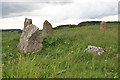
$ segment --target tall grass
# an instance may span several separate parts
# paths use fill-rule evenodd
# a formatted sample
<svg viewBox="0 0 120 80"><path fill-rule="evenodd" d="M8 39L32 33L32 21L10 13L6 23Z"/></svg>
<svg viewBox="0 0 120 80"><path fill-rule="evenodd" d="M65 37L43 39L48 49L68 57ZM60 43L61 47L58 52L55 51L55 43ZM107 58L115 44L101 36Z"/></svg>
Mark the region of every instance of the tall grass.
<svg viewBox="0 0 120 80"><path fill-rule="evenodd" d="M0 80L2 77L2 53L1 55L2 51L2 32L0 30Z"/></svg>
<svg viewBox="0 0 120 80"><path fill-rule="evenodd" d="M53 35L46 36L43 45L44 46L42 51L37 53L25 53L18 51L17 46L21 34L14 32L4 32L3 34L2 45L3 43L2 52L2 64L4 64L2 73L2 77L5 78L118 78L118 59L116 56L118 49L118 28L117 24L108 24L108 28L109 29L100 31L98 25L96 25L72 28L67 28L63 29L55 30ZM89 53L85 51L88 45L100 46L106 50L106 52L101 55L100 56L95 54Z"/></svg>

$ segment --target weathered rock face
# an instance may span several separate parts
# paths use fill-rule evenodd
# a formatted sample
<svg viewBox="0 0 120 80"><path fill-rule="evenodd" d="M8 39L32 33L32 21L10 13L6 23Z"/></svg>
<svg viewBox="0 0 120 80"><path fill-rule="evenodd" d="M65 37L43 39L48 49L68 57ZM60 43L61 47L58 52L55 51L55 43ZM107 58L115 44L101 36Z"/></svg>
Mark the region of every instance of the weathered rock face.
<svg viewBox="0 0 120 80"><path fill-rule="evenodd" d="M106 22L102 21L100 24L100 30L104 30L108 28L107 27Z"/></svg>
<svg viewBox="0 0 120 80"><path fill-rule="evenodd" d="M20 51L24 51L25 53L28 52L37 52L42 50L43 44L42 46L43 39L44 38L40 36L40 33L39 28L32 24L28 25L23 31L20 39L20 43L18 44L18 48Z"/></svg>
<svg viewBox="0 0 120 80"><path fill-rule="evenodd" d="M32 19L25 18L24 25L24 30L28 25L32 24Z"/></svg>
<svg viewBox="0 0 120 80"><path fill-rule="evenodd" d="M100 47L98 47L89 45L87 49L85 50L88 52L94 53L99 55L103 53L104 52L106 52Z"/></svg>
<svg viewBox="0 0 120 80"><path fill-rule="evenodd" d="M52 26L46 19L45 22L43 24L43 29L42 36L47 36L45 35L53 34L53 31Z"/></svg>
<svg viewBox="0 0 120 80"><path fill-rule="evenodd" d="M120 54L116 54L116 57L119 58L120 58Z"/></svg>

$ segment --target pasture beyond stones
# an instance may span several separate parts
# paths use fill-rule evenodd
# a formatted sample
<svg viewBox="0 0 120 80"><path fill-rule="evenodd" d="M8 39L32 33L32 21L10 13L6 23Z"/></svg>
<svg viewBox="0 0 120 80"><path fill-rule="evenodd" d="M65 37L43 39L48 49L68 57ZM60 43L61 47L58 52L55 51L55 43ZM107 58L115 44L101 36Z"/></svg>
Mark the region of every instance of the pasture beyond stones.
<svg viewBox="0 0 120 80"><path fill-rule="evenodd" d="M108 23L107 26L107 30L100 30L100 25L92 25L80 27L70 28L57 29L53 31L53 35L46 36L43 45L43 49L41 52L33 53L24 53L19 51L17 47L20 37L21 34L16 32L3 32L2 35L2 77L5 78L118 78L118 59L116 56L118 53L118 24L116 23ZM85 49L89 46L87 45L92 45L101 47L105 49L107 51L102 54L100 55L93 54L85 51ZM40 32L41 34L42 36L42 32Z"/></svg>

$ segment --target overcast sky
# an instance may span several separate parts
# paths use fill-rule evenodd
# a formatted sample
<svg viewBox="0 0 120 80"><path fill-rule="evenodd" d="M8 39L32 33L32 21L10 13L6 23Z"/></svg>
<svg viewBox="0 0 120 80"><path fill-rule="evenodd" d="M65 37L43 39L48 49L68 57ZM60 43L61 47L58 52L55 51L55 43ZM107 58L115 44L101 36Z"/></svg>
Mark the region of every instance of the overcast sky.
<svg viewBox="0 0 120 80"><path fill-rule="evenodd" d="M43 23L46 19L47 20L51 23L53 27L55 27L59 25L72 24L77 24L84 21L117 21L118 19L118 2L119 0L83 0L2 0L0 4L1 9L2 17L0 15L0 29L23 29L24 25L24 22L25 18L31 18L34 25L35 25L41 29L43 28Z"/></svg>

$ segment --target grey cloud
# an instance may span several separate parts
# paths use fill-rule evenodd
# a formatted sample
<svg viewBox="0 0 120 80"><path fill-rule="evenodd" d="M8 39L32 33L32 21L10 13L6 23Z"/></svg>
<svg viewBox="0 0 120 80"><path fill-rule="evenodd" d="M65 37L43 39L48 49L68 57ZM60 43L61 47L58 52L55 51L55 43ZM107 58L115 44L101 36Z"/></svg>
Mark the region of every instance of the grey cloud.
<svg viewBox="0 0 120 80"><path fill-rule="evenodd" d="M83 15L84 15L86 16L81 16L78 18L85 18L94 19L98 18L99 19L104 17L109 16L117 15L118 11L118 8L117 3L113 2L115 3L109 2L99 2L101 3L88 4L90 5L86 7L88 8L84 8L87 10L84 10Z"/></svg>
<svg viewBox="0 0 120 80"><path fill-rule="evenodd" d="M53 2L72 2L74 0L2 0L2 2L43 2L47 3L48 1L48 3Z"/></svg>
<svg viewBox="0 0 120 80"><path fill-rule="evenodd" d="M100 2L91 2L87 0L87 2L83 4L82 2L78 1L79 3L75 2L74 4L75 0L34 0L34 3L33 1L32 3L33 0L29 0L29 3L28 0L23 0L25 1L21 0L22 1L24 2L17 2L18 0L12 0L13 2L6 2L9 0L4 0L2 6L2 8L3 18L19 16L23 16L25 15L32 16L30 15L35 16L45 16L49 15L51 18L51 16L53 17L57 17L59 20L58 15L60 16L60 22L62 18L63 19L67 19L73 17L79 19L83 19L87 18L91 19L100 18L107 16L115 15L117 14L116 7L117 9L116 5L118 5L114 2L107 2L105 3L104 1ZM56 10L54 7L54 13L51 13L51 9L49 12L48 10L50 8L47 8L44 12L43 8L44 8L50 4L53 4L53 6L56 5L63 5L67 4L68 6L68 7L61 6L64 8L60 8L60 10L58 10L59 8L59 7L57 8L56 6ZM34 10L39 10L40 13L35 13L31 12ZM69 3L73 3L71 4L69 5ZM15 2L13 1L17 1ZM57 14L57 10L58 12ZM46 12L47 11L47 14ZM27 13L24 13L25 12Z"/></svg>
<svg viewBox="0 0 120 80"><path fill-rule="evenodd" d="M118 21L120 21L120 2L119 0L118 7Z"/></svg>
<svg viewBox="0 0 120 80"><path fill-rule="evenodd" d="M64 5L72 2L65 1L67 2L63 2L63 0L59 1L61 0L59 0L55 2L55 0L50 1L48 0L41 0L37 3L38 0L33 1L35 2L2 2L2 17L4 18L11 17L15 17L10 15L10 14L24 12L31 12L31 11L36 9L40 9L44 7L44 5L50 4L59 5ZM20 16L22 15L17 15ZM8 0L4 0L6 1ZM30 0L32 1L34 0Z"/></svg>
<svg viewBox="0 0 120 80"><path fill-rule="evenodd" d="M37 6L34 6L38 3L32 3L18 2L20 3L16 2L3 2L2 5L2 17L4 18L8 17L12 17L13 16L8 16L12 13L16 13L25 12L29 12L33 10L33 9L37 9Z"/></svg>

